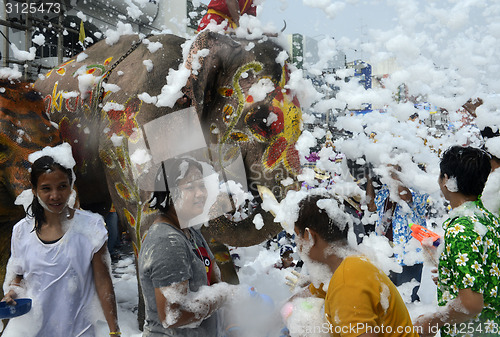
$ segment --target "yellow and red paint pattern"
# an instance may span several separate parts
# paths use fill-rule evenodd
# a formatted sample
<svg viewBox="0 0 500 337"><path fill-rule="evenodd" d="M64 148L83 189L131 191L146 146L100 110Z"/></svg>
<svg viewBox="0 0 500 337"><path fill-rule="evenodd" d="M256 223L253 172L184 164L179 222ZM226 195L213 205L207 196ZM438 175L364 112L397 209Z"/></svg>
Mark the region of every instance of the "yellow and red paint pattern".
<svg viewBox="0 0 500 337"><path fill-rule="evenodd" d="M114 134L120 136L124 136L128 139L134 142L139 141L138 135L140 134L136 132L139 128L139 126L136 118L141 108L142 102L138 97L131 97L125 104L124 109L120 110L116 110L112 109L105 112L106 115L109 122L108 132L107 133L110 137Z"/></svg>
<svg viewBox="0 0 500 337"><path fill-rule="evenodd" d="M264 163L266 167L271 169L275 167L279 162L283 162L285 167L294 174L300 173L300 161L298 152L295 146L300 135L301 119L301 113L300 104L296 96L292 96L290 90L284 88L289 79L289 73L285 65L283 71L281 81L275 90L275 94L272 104L272 112L277 115L278 119L271 124L271 128L274 134L271 138L271 143L266 151Z"/></svg>
<svg viewBox="0 0 500 337"><path fill-rule="evenodd" d="M116 193L121 200L125 201L124 207L120 207L120 211L122 212L126 222L129 224L130 232L135 234L135 240L132 242L134 251L137 256L141 246L141 238L140 234L141 228L141 220L143 215L151 212L144 209L145 204L141 202L139 190L130 175L132 164L126 147L124 145L120 146L113 146L107 150L100 150L100 159L115 178L114 188ZM136 205L134 208L132 205Z"/></svg>
<svg viewBox="0 0 500 337"><path fill-rule="evenodd" d="M64 98L62 95L68 92L58 89L59 83L57 80L54 84L51 95L47 95L44 99L47 113L51 114L57 112L59 113L65 110L69 112L77 112L79 109L80 115L75 118L70 119L67 117L62 117L60 124L64 138L74 144L76 139L83 144L89 136L82 127L78 127L86 124L84 119L91 119L95 118L90 108L94 99L98 99L91 90L88 97L84 100L80 96ZM117 110L113 109L105 112L109 125L107 134L111 137L114 134L129 138L138 128L136 118L141 107L142 101L136 97L132 97L126 102L124 110ZM103 74L105 70L105 66L109 65L113 58L112 56L104 60L103 65L93 65L85 66L87 74L91 74L98 70ZM47 78L54 71L61 74L67 65L75 60L71 60L48 73ZM102 98L105 98L110 93L109 91L104 93Z"/></svg>
<svg viewBox="0 0 500 337"><path fill-rule="evenodd" d="M298 152L295 147L301 131L301 108L297 98L286 88L289 78L289 71L286 65L282 68L282 76L274 91L267 95L271 100L270 110L254 109L249 111L245 117L245 123L252 135L260 141L270 143L262 157L262 163L264 167L271 170L281 163L290 172L297 175L300 171L300 162ZM242 114L245 104L250 105L255 101L251 95L245 95L239 85L239 80L244 72L251 70L257 73L262 70L262 65L256 62L252 62L238 69L233 79L233 88L221 87L218 91L221 96L227 97L238 96L238 105L236 110L230 103L223 107L223 119L228 128L221 140L223 144L230 139L235 142L248 141L250 136L235 128ZM275 117L271 124L261 122Z"/></svg>
<svg viewBox="0 0 500 337"><path fill-rule="evenodd" d="M94 73L97 70L101 70L101 76L105 71L105 67L109 65L113 58L114 57L108 57L108 58L104 60L102 65L98 64L88 65L90 66L85 66L86 70L85 73L90 74ZM54 68L48 72L44 77L49 78L53 73L63 76L65 75L67 71L66 67L70 64L74 62L75 62L76 59L72 59ZM76 71L73 75L74 77L75 75ZM79 72L78 75L80 74Z"/></svg>
<svg viewBox="0 0 500 337"><path fill-rule="evenodd" d="M108 57L108 58L104 60L103 64L95 64L84 66L84 71L80 70L80 69L76 71L73 73L73 77L75 77L84 73L85 74L94 74L97 72L96 71L100 70L100 73L95 75L101 76L106 73L106 68L110 63L112 61L113 57Z"/></svg>
<svg viewBox="0 0 500 337"><path fill-rule="evenodd" d="M75 61L75 59L72 59L68 61L49 71L45 76L47 78L51 76L51 75L55 73L59 75L64 76L66 73L66 66L71 63Z"/></svg>

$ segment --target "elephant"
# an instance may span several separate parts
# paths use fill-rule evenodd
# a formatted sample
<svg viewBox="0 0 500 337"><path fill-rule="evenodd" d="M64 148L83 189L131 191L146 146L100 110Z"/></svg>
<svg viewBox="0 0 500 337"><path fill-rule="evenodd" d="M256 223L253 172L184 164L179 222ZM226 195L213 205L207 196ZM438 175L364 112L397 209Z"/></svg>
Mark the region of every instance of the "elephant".
<svg viewBox="0 0 500 337"><path fill-rule="evenodd" d="M21 192L29 187L29 170L28 154L40 150L47 146L53 146L59 144L61 140L58 129L50 121L46 114L42 96L38 92L34 91L31 84L15 80L3 79L0 82L0 229L1 233L0 238L0 275L2 284L5 273L5 266L10 253L10 239L13 225L24 216L24 210L22 206L16 206L14 202L16 198Z"/></svg>
<svg viewBox="0 0 500 337"><path fill-rule="evenodd" d="M138 142L145 125L161 117L193 107L199 120L207 145L219 147L223 145L240 153L244 164L249 190L258 199L257 185L262 185L273 191L277 199L281 200L291 186L285 187L279 182L288 177L295 177L300 171L300 161L295 145L302 129L302 113L298 99L287 87L290 73L288 64L282 60L283 48L266 36L254 41L210 31L204 31L191 40L168 34L153 35L146 38L135 35L123 35L115 44L102 40L78 55L48 72L45 77L36 81L33 87L44 96L46 112L52 121L58 124L62 139L71 144L76 162L76 186L82 208L105 214L113 203L122 224L126 224L136 253L140 250L141 238L151 222L153 213L148 206L150 192L142 190L137 183L137 171L142 169L131 160L131 146ZM260 243L278 233L283 227L258 205L252 215L238 222L224 215L212 220L209 227L203 227L204 235L218 242L234 246L248 246ZM163 92L166 77L172 75L172 70L188 70L185 83L175 83L181 90L172 103L162 105L151 103L147 97L160 97ZM272 84L272 90L266 91L265 97L255 97L250 89L261 81ZM256 214L261 214L264 226L257 230L254 220ZM85 86L82 76L91 81L92 85ZM116 145L117 136L123 141ZM150 48L154 45L162 48Z"/></svg>

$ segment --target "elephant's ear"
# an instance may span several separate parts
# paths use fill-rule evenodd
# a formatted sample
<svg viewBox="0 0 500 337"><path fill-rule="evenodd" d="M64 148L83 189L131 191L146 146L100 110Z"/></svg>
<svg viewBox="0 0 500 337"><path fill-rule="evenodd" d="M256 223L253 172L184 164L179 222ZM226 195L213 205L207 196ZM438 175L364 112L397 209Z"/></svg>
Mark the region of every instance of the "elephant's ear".
<svg viewBox="0 0 500 337"><path fill-rule="evenodd" d="M206 30L200 33L192 44L187 59L186 66L191 72L185 88L185 93L192 101L195 106L197 112L200 116L205 115L204 109L207 109L214 98L216 91L219 76L232 76L230 70L232 61L237 55L241 53L241 45L228 36Z"/></svg>

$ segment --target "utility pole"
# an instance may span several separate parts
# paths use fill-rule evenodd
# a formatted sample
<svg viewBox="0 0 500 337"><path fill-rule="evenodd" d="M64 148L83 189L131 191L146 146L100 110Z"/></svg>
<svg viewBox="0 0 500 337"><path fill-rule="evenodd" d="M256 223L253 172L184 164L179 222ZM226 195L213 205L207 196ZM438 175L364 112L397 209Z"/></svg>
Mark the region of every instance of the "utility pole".
<svg viewBox="0 0 500 337"><path fill-rule="evenodd" d="M65 10L65 6L63 6L63 10L59 11L58 19L57 36L57 52L58 64L62 64L63 62L63 17Z"/></svg>
<svg viewBox="0 0 500 337"><path fill-rule="evenodd" d="M32 40L31 33L31 29L32 27L30 15L30 10L26 11L25 28L25 51L29 51L31 44L31 38ZM24 81L28 81L28 79L29 61L25 61L24 66ZM31 0L26 0L27 8L30 8L30 4Z"/></svg>

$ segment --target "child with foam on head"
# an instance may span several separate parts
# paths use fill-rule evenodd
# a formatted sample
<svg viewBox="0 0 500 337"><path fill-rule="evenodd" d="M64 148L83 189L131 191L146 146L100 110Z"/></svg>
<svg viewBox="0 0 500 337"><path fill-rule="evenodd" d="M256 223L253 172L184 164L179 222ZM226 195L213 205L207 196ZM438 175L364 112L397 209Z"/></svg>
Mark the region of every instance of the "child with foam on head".
<svg viewBox="0 0 500 337"><path fill-rule="evenodd" d="M274 264L274 268L280 269L284 269L288 268L293 267L296 265L293 260L293 256L294 250L293 252L293 247L289 245L283 245L280 249L280 261Z"/></svg>
<svg viewBox="0 0 500 337"><path fill-rule="evenodd" d="M10 320L2 336L51 337L81 336L96 337L95 324L101 316L96 308L96 304L101 308L108 325L111 336L120 335L114 291L110 273L110 259L106 244L107 232L103 219L100 215L74 208L73 186L75 178L72 168L75 164L69 144L64 143L53 148L47 147L41 151L31 154L28 158L32 163L30 177L32 190L25 191L21 197L28 200L27 216L14 226L11 242L12 252L7 267L7 273L4 285L4 301L11 305L16 305L16 299L24 296L32 298L32 310L25 315Z"/></svg>
<svg viewBox="0 0 500 337"><path fill-rule="evenodd" d="M348 227L352 225L352 220L344 211L334 198L324 195L314 195L300 201L298 218L295 224L296 243L301 256L313 282L309 287L309 293L324 299L324 312L329 328L327 329L331 336L419 336L414 331L408 311L397 289L384 272L378 269L367 257L360 254L348 243ZM291 335L299 328L304 332L315 327L298 327L287 321ZM293 311L287 314L293 319Z"/></svg>

